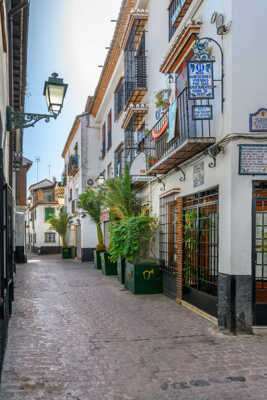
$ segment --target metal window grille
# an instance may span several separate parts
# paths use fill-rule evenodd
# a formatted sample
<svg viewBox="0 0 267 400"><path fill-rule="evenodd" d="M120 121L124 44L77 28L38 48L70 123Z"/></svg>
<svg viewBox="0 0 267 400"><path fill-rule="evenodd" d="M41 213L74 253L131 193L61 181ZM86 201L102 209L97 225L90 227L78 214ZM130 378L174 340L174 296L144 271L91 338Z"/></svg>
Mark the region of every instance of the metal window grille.
<svg viewBox="0 0 267 400"><path fill-rule="evenodd" d="M176 273L177 269L177 202L176 204L177 193L173 193L168 196L165 196L160 199L160 258L163 268L163 272L166 271Z"/></svg>
<svg viewBox="0 0 267 400"><path fill-rule="evenodd" d="M217 297L218 265L218 189L208 191L189 196L184 198L183 223L183 286L190 287Z"/></svg>
<svg viewBox="0 0 267 400"><path fill-rule="evenodd" d="M138 145L137 142L137 132L135 131L134 124L134 117L132 117L128 125L124 135L125 151L125 155L124 153L125 159L125 166L126 164L130 167L133 160L136 158L137 154Z"/></svg>
<svg viewBox="0 0 267 400"><path fill-rule="evenodd" d="M108 115L108 123L107 127L108 125L107 131L108 129L108 141L107 148L110 149L112 145L112 111L111 109Z"/></svg>
<svg viewBox="0 0 267 400"><path fill-rule="evenodd" d="M115 102L114 108L115 120L117 120L120 114L123 109L124 105L124 87L123 80L122 78L119 82L119 83L114 94L114 98Z"/></svg>
<svg viewBox="0 0 267 400"><path fill-rule="evenodd" d="M124 85L125 91L125 105L127 105L135 89L146 89L147 87L146 57L145 52L145 31L141 31L137 19L131 30L127 44L125 48L124 56L125 70L125 81ZM135 38L142 36L139 42Z"/></svg>
<svg viewBox="0 0 267 400"><path fill-rule="evenodd" d="M114 176L117 177L123 174L124 172L123 154L123 149L122 145L115 151L114 156Z"/></svg>
<svg viewBox="0 0 267 400"><path fill-rule="evenodd" d="M192 1L193 0L173 0L170 5L169 8L169 41L170 41L174 34L177 28L177 20L182 18L185 13L189 7Z"/></svg>
<svg viewBox="0 0 267 400"><path fill-rule="evenodd" d="M71 205L72 214L73 213L77 212L76 211L76 200L72 200Z"/></svg>
<svg viewBox="0 0 267 400"><path fill-rule="evenodd" d="M103 159L105 157L106 149L106 125L104 122L104 125L102 127L102 155L101 155Z"/></svg>
<svg viewBox="0 0 267 400"><path fill-rule="evenodd" d="M56 236L54 232L45 232L45 243L54 243L56 240Z"/></svg>

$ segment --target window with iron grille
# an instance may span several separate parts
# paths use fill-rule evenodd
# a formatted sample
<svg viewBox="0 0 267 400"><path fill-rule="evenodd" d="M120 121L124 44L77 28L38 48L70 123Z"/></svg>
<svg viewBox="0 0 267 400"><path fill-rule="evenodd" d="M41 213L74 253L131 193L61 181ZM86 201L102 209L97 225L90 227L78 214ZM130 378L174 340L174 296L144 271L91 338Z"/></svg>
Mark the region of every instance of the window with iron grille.
<svg viewBox="0 0 267 400"><path fill-rule="evenodd" d="M126 107L133 94L135 90L146 90L147 84L146 66L145 43L145 31L138 33L138 20L132 28L125 50L124 54L125 74L125 81L124 85L125 91L125 105ZM138 48L136 48L136 37L142 35L139 44Z"/></svg>
<svg viewBox="0 0 267 400"><path fill-rule="evenodd" d="M123 165L123 147L121 144L118 149L115 151L114 156L115 160L114 161L114 176L117 177L123 174L124 170Z"/></svg>
<svg viewBox="0 0 267 400"><path fill-rule="evenodd" d="M184 198L184 212L183 234L184 238L183 243L183 283L184 287L191 287L198 290L212 295L217 297L218 269L218 231L219 227L218 200L218 188L203 192L201 192Z"/></svg>
<svg viewBox="0 0 267 400"><path fill-rule="evenodd" d="M119 117L119 116L123 109L124 105L124 90L123 79L122 77L118 84L114 94L114 102L115 100L114 109L114 115L116 121Z"/></svg>
<svg viewBox="0 0 267 400"><path fill-rule="evenodd" d="M53 202L54 200L54 192L52 191L43 191L43 201L46 202Z"/></svg>
<svg viewBox="0 0 267 400"><path fill-rule="evenodd" d="M113 178L112 177L112 163L109 163L107 167L107 179Z"/></svg>
<svg viewBox="0 0 267 400"><path fill-rule="evenodd" d="M107 128L108 137L107 150L109 150L111 148L112 144L112 111L111 109L108 115Z"/></svg>
<svg viewBox="0 0 267 400"><path fill-rule="evenodd" d="M45 232L45 243L52 243L56 242L56 236L55 232Z"/></svg>
<svg viewBox="0 0 267 400"><path fill-rule="evenodd" d="M172 0L169 7L169 41L170 41L174 34L179 24L186 12L190 5L192 1L193 0Z"/></svg>
<svg viewBox="0 0 267 400"><path fill-rule="evenodd" d="M102 149L101 154L102 160L105 156L106 150L106 124L104 123L102 127Z"/></svg>
<svg viewBox="0 0 267 400"><path fill-rule="evenodd" d="M72 208L72 213L75 213L76 211L76 200L72 200L71 206L72 204L71 210Z"/></svg>
<svg viewBox="0 0 267 400"><path fill-rule="evenodd" d="M177 204L176 200L178 195L177 193L173 193L160 199L160 259L163 265L163 270L167 270L174 273L177 271L177 212Z"/></svg>
<svg viewBox="0 0 267 400"><path fill-rule="evenodd" d="M72 189L70 189L69 192L69 199L67 200L72 201Z"/></svg>

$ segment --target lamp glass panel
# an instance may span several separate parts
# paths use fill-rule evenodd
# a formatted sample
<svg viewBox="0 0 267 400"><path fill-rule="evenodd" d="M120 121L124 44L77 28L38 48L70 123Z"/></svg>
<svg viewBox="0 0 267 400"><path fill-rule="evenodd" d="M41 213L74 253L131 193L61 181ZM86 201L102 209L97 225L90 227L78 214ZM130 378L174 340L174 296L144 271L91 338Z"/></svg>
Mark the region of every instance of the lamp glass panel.
<svg viewBox="0 0 267 400"><path fill-rule="evenodd" d="M59 112L61 109L63 103L64 93L64 86L55 85L51 84L48 84L46 90L46 96L48 108L55 112Z"/></svg>

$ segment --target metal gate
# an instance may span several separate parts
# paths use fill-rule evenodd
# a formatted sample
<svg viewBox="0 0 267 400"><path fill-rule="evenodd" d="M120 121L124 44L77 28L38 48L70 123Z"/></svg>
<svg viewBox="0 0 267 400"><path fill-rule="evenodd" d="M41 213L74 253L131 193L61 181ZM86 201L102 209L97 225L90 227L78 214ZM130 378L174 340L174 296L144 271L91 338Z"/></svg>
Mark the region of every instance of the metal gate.
<svg viewBox="0 0 267 400"><path fill-rule="evenodd" d="M163 293L172 298L176 298L176 287L177 265L177 203L176 201L177 193L160 198L160 258L162 266L163 276Z"/></svg>
<svg viewBox="0 0 267 400"><path fill-rule="evenodd" d="M184 198L183 217L183 300L187 301L197 307L214 316L217 316L217 295L218 273L218 189L195 194Z"/></svg>
<svg viewBox="0 0 267 400"><path fill-rule="evenodd" d="M267 325L267 182L259 182L254 184L253 203L253 251L252 258L253 262L252 271L253 278L254 310L254 325Z"/></svg>
<svg viewBox="0 0 267 400"><path fill-rule="evenodd" d="M12 311L12 303L14 295L13 276L15 266L14 262L13 241L13 203L12 190L5 182L3 174L3 154L0 148L0 370L1 370L7 334L8 321Z"/></svg>

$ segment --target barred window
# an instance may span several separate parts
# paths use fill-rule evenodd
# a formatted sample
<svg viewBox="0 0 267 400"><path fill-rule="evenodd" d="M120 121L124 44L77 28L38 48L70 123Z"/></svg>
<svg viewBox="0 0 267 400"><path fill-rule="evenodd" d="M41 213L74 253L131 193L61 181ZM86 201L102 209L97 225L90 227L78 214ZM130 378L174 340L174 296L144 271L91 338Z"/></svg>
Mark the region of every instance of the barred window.
<svg viewBox="0 0 267 400"><path fill-rule="evenodd" d="M111 148L112 144L112 111L111 109L108 115L107 128L108 139L107 150L109 150Z"/></svg>
<svg viewBox="0 0 267 400"><path fill-rule="evenodd" d="M124 103L124 91L123 78L121 78L118 84L114 94L114 99L115 103L114 108L114 115L116 121L118 119L120 114L123 109Z"/></svg>
<svg viewBox="0 0 267 400"><path fill-rule="evenodd" d="M106 123L104 123L102 127L102 150L101 154L102 160L105 156L106 150Z"/></svg>
<svg viewBox="0 0 267 400"><path fill-rule="evenodd" d="M48 243L54 243L56 240L56 236L55 232L45 232L45 242Z"/></svg>

